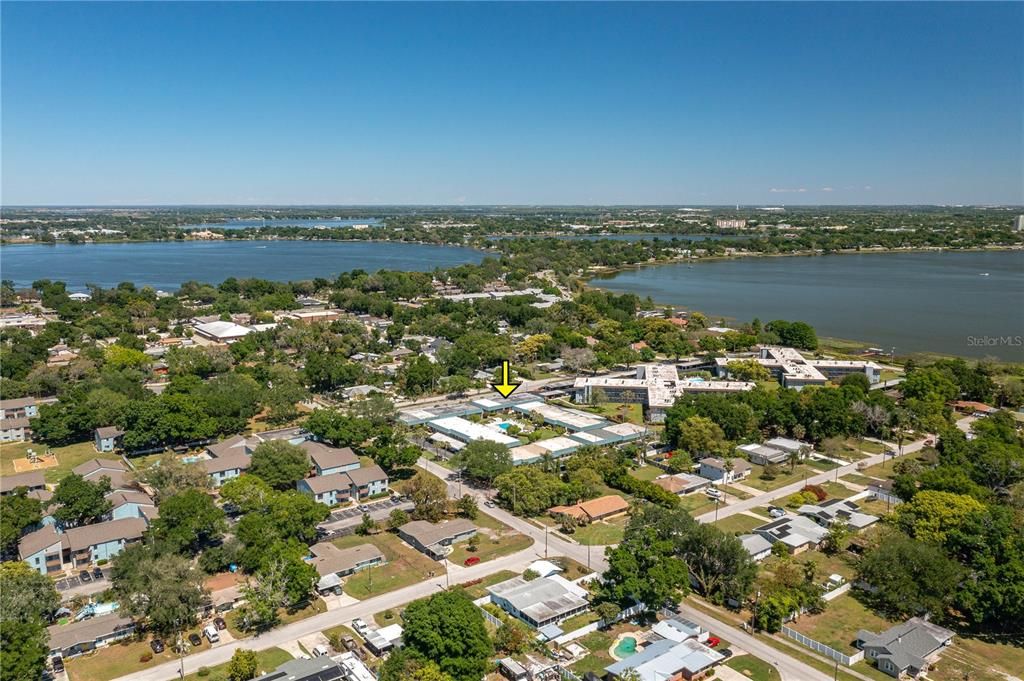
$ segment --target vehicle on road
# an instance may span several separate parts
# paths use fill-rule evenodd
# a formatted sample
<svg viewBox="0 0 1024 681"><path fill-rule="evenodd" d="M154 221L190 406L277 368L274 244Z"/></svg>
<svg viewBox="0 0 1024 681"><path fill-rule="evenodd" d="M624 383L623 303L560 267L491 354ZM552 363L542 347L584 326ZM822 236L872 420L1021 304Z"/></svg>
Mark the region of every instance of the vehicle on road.
<svg viewBox="0 0 1024 681"><path fill-rule="evenodd" d="M164 651L165 645L161 639L154 638L150 642L150 646L154 653L160 653Z"/></svg>
<svg viewBox="0 0 1024 681"><path fill-rule="evenodd" d="M489 508L493 508L495 507L495 503L493 501L489 500L485 502L485 506Z"/></svg>

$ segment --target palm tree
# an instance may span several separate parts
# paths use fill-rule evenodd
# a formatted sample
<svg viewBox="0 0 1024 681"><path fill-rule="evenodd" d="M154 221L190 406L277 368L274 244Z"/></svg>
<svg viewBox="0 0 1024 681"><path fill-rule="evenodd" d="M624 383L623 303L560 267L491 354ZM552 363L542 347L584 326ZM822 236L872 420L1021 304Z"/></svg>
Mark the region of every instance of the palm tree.
<svg viewBox="0 0 1024 681"><path fill-rule="evenodd" d="M801 455L799 451L793 451L788 454L788 461L790 465L791 473L795 470L795 466L801 459Z"/></svg>

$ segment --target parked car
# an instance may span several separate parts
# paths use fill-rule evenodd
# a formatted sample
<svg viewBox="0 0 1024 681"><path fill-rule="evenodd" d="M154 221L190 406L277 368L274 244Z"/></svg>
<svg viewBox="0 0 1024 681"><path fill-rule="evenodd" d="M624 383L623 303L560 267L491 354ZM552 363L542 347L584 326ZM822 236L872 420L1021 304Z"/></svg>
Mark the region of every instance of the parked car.
<svg viewBox="0 0 1024 681"><path fill-rule="evenodd" d="M222 631L226 629L226 621L222 617L218 617L213 620L213 622L217 629Z"/></svg>
<svg viewBox="0 0 1024 681"><path fill-rule="evenodd" d="M495 503L492 501L489 500L485 502L485 506L489 508L493 508L495 507Z"/></svg>
<svg viewBox="0 0 1024 681"><path fill-rule="evenodd" d="M202 639L197 633L193 633L188 636L188 640L190 644L194 647L198 647L202 645Z"/></svg>
<svg viewBox="0 0 1024 681"><path fill-rule="evenodd" d="M346 650L351 651L355 650L358 646L354 639L350 636L343 636L342 642Z"/></svg>
<svg viewBox="0 0 1024 681"><path fill-rule="evenodd" d="M101 568L95 567L92 571L92 575L93 579L97 580L101 580L105 578L105 576Z"/></svg>
<svg viewBox="0 0 1024 681"><path fill-rule="evenodd" d="M88 583L92 581L92 576L88 570L84 570L79 573L79 578L82 583Z"/></svg>
<svg viewBox="0 0 1024 681"><path fill-rule="evenodd" d="M719 645L721 642L720 637L710 636L709 637L706 642L706 645L713 648Z"/></svg>
<svg viewBox="0 0 1024 681"><path fill-rule="evenodd" d="M365 622L361 618L357 618L352 621L352 627L354 631L363 636L368 628Z"/></svg>
<svg viewBox="0 0 1024 681"><path fill-rule="evenodd" d="M219 642L219 633L216 627L212 624L207 624L203 630L203 634L211 644Z"/></svg>
<svg viewBox="0 0 1024 681"><path fill-rule="evenodd" d="M770 518L779 518L783 517L787 514L784 509L777 507L770 507L768 511Z"/></svg>
<svg viewBox="0 0 1024 681"><path fill-rule="evenodd" d="M165 645L161 639L154 638L150 642L150 646L154 653L160 653L164 651Z"/></svg>
<svg viewBox="0 0 1024 681"><path fill-rule="evenodd" d="M706 495L712 498L718 499L722 497L722 492L714 487L709 487L704 490Z"/></svg>
<svg viewBox="0 0 1024 681"><path fill-rule="evenodd" d="M468 566L472 566L478 564L481 560L479 556L470 556L464 561L464 565L468 567Z"/></svg>
<svg viewBox="0 0 1024 681"><path fill-rule="evenodd" d="M369 505L364 504L360 504L358 507L359 510L365 512L371 510Z"/></svg>
<svg viewBox="0 0 1024 681"><path fill-rule="evenodd" d="M64 672L64 664L63 659L61 655L57 655L52 658L51 662L53 671L57 674L60 674Z"/></svg>

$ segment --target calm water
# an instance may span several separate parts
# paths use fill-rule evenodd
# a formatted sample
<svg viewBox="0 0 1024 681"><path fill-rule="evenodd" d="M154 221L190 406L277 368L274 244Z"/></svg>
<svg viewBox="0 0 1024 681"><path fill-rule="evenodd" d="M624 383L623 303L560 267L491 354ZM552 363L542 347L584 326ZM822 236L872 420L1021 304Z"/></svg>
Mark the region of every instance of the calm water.
<svg viewBox="0 0 1024 681"><path fill-rule="evenodd" d="M1005 360L1024 361L1024 348L1017 339L999 340L1004 337L1024 337L1024 252L980 252L837 255L816 257L753 258L653 267L625 272L593 283L607 289L650 296L655 300L745 321L758 317L763 321L774 319L802 320L814 325L820 335L858 340L888 350L895 345L897 353L931 351L972 357L995 356Z"/></svg>
<svg viewBox="0 0 1024 681"><path fill-rule="evenodd" d="M186 225L182 228L201 229L241 229L255 227L276 227L280 226L297 227L315 227L319 226L333 228L350 227L354 225L370 225L374 226L382 224L378 218L352 219L320 218L318 219L271 219L265 220L253 219L235 220L219 223L206 223Z"/></svg>
<svg viewBox="0 0 1024 681"><path fill-rule="evenodd" d="M630 233L628 234L612 234L606 235L584 234L561 235L552 238L571 240L605 240L633 242L638 241L651 241L656 239L662 241L670 241L674 239L682 241L699 241L708 240L715 241L729 239L741 240L752 238L748 235L733 235L711 234L706 235L653 233ZM516 236L497 236L490 239L497 240L520 238Z"/></svg>
<svg viewBox="0 0 1024 681"><path fill-rule="evenodd" d="M14 280L16 286L28 286L35 280L46 278L65 281L70 287L80 289L89 283L108 288L125 281L166 290L176 290L183 282L191 280L217 284L229 277L245 278L256 277L282 281L310 279L318 276L332 278L341 272L355 269L425 271L481 261L484 255L481 251L466 248L391 242L261 241L216 242L190 241L181 242L68 245L24 245L4 246L0 252L0 278Z"/></svg>

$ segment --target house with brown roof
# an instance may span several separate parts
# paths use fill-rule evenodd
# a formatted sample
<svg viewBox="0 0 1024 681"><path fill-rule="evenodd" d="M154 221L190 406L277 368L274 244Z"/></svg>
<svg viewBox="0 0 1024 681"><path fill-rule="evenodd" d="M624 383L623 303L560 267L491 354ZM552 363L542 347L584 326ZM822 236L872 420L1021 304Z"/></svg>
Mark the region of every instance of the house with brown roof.
<svg viewBox="0 0 1024 681"><path fill-rule="evenodd" d="M53 524L47 524L41 528L25 535L19 540L18 547L19 558L44 576L53 573L62 571L64 567L64 550L66 546L66 537L58 533Z"/></svg>
<svg viewBox="0 0 1024 681"><path fill-rule="evenodd" d="M29 417L5 418L0 418L0 442L23 442L31 439L32 430Z"/></svg>
<svg viewBox="0 0 1024 681"><path fill-rule="evenodd" d="M356 468L349 471L311 477L297 482L297 489L301 492L312 495L316 501L332 506L352 500L358 500L386 492L388 488L388 476L378 465Z"/></svg>
<svg viewBox="0 0 1024 681"><path fill-rule="evenodd" d="M0 400L0 418L30 418L38 416L38 407L36 398L32 397L24 397L2 400Z"/></svg>
<svg viewBox="0 0 1024 681"><path fill-rule="evenodd" d="M67 539L67 553L65 557L74 568L90 565L102 560L108 560L120 553L126 544L141 539L149 523L143 518L123 518L69 529L63 534Z"/></svg>
<svg viewBox="0 0 1024 681"><path fill-rule="evenodd" d="M135 629L134 622L130 618L118 616L116 612L67 624L56 624L48 627L50 653L68 658L105 646L112 642L131 636Z"/></svg>
<svg viewBox="0 0 1024 681"><path fill-rule="evenodd" d="M120 447L121 439L125 432L114 426L98 427L94 433L94 445L97 451L101 453L109 453Z"/></svg>
<svg viewBox="0 0 1024 681"><path fill-rule="evenodd" d="M339 448L331 447L322 443L308 440L299 445L308 453L318 476L325 476L338 473L343 473L360 468L360 459L350 447Z"/></svg>
<svg viewBox="0 0 1024 681"><path fill-rule="evenodd" d="M213 487L219 487L229 480L238 477L251 466L251 456L244 451L236 450L214 458L206 459L201 462L212 481Z"/></svg>
<svg viewBox="0 0 1024 681"><path fill-rule="evenodd" d="M124 462L118 459L106 459L94 458L74 467L73 472L92 482L99 482L104 476L110 480L111 491L129 490L135 487L129 476L129 468Z"/></svg>
<svg viewBox="0 0 1024 681"><path fill-rule="evenodd" d="M569 506L554 506L547 512L554 517L564 515L572 517L580 522L587 523L622 515L628 512L629 504L620 495L608 495Z"/></svg>
<svg viewBox="0 0 1024 681"><path fill-rule="evenodd" d="M688 494L708 486L711 482L707 479L699 476L686 473L678 473L676 474L660 476L651 481L656 485L669 492L680 495Z"/></svg>
<svg viewBox="0 0 1024 681"><path fill-rule="evenodd" d="M0 495L4 495L12 493L20 487L24 487L31 491L45 489L45 478L43 472L39 471L32 471L24 473L0 476Z"/></svg>
<svg viewBox="0 0 1024 681"><path fill-rule="evenodd" d="M341 549L329 542L321 542L309 547L312 558L309 562L314 566L320 576L317 586L318 590L325 591L335 588L341 584L341 578L369 568L385 564L387 560L380 550L372 544L366 543L345 549Z"/></svg>

